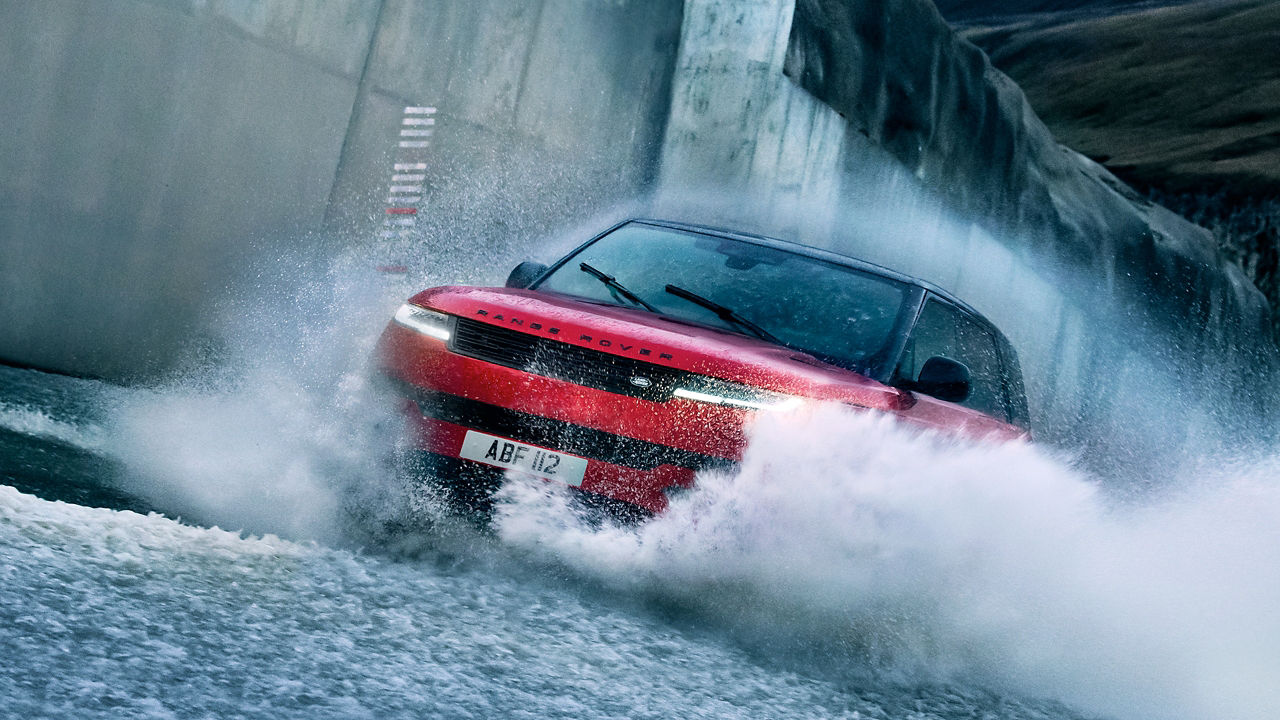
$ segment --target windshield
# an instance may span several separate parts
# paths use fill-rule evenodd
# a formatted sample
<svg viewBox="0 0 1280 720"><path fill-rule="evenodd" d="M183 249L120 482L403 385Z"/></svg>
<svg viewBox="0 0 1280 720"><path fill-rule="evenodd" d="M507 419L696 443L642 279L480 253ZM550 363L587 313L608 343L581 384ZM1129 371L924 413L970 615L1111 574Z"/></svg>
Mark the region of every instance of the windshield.
<svg viewBox="0 0 1280 720"><path fill-rule="evenodd" d="M749 328L753 325L786 346L815 355L826 362L874 375L888 353L900 311L909 294L906 284L816 258L744 241L632 222L604 236L571 256L538 284L538 289L629 307L648 306L662 315L755 337L762 336ZM708 302L690 301L690 293Z"/></svg>

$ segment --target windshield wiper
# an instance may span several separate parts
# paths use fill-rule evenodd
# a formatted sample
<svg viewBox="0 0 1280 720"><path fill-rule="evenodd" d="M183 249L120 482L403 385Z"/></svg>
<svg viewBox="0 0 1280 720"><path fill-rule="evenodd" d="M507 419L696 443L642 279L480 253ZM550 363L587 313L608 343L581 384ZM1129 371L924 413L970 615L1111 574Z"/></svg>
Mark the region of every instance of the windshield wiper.
<svg viewBox="0 0 1280 720"><path fill-rule="evenodd" d="M632 303L643 307L651 312L658 313L654 307L642 299L619 282L615 278L582 261L579 265L580 270L589 274L601 281L616 295L620 295Z"/></svg>
<svg viewBox="0 0 1280 720"><path fill-rule="evenodd" d="M714 312L720 319L747 330L761 339L780 345L786 344L753 322L743 317L732 309L689 291L674 285L669 284L665 286L666 292L699 305Z"/></svg>

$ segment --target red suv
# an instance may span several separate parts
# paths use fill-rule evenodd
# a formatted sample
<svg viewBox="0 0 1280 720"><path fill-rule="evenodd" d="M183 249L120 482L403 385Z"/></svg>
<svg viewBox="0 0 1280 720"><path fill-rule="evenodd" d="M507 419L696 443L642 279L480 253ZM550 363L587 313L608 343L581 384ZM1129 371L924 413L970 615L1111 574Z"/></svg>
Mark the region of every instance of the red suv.
<svg viewBox="0 0 1280 720"><path fill-rule="evenodd" d="M411 427L428 471L467 504L481 507L506 470L516 471L581 488L584 499L640 515L663 511L672 491L692 487L697 470L737 462L745 445L744 428L757 413L785 411L809 402L833 402L893 414L910 423L974 435L1010 438L1027 436L1028 418L1018 361L1005 337L970 307L927 283L851 258L792 243L730 231L657 220L630 220L608 229L551 266L525 261L512 272L504 288L447 286L424 290L401 307L379 340L380 366L405 397Z"/></svg>

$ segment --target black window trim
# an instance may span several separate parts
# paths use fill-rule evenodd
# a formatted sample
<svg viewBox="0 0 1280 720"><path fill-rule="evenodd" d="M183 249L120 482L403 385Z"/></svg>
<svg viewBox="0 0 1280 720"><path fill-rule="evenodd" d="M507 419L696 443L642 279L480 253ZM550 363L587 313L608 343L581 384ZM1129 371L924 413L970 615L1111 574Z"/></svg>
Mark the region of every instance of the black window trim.
<svg viewBox="0 0 1280 720"><path fill-rule="evenodd" d="M949 307L990 333L995 342L996 358L999 364L998 370L1001 397L1004 408L1004 418L996 417L1000 420L1021 427L1029 427L1029 415L1026 410L1025 393L1018 393L1011 385L1011 370L1008 358L1012 355L1020 377L1021 370L1014 350L1006 337L992 322L976 311L932 289L927 289L923 294L916 314L902 340L904 350L907 340L914 334L916 325L925 306L931 300L935 300ZM902 358L899 354L892 377L895 384L903 379L899 374Z"/></svg>

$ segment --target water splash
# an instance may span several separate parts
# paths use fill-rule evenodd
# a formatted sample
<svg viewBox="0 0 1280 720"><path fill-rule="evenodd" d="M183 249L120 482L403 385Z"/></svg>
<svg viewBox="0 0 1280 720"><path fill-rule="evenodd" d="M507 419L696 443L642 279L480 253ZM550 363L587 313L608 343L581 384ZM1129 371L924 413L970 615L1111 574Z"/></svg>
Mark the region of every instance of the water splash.
<svg viewBox="0 0 1280 720"><path fill-rule="evenodd" d="M93 451L101 448L105 440L105 433L103 427L90 423L68 422L41 408L12 403L0 402L0 428L26 435L54 440L80 449Z"/></svg>
<svg viewBox="0 0 1280 720"><path fill-rule="evenodd" d="M372 355L378 336L401 302L422 289L458 281L497 285L514 264L510 237L498 244L475 234L495 220L479 201L469 215L457 217L454 225L434 227L432 237L397 246L357 242L351 238L301 238L260 246L256 273L214 301L209 347L177 376L149 391L133 392L110 405L106 449L130 470L121 481L127 491L167 514L255 533L275 533L294 540L350 541L349 533L369 530L376 524L400 525L438 514L427 496L405 493L406 480L394 471L396 444L405 438L395 403L379 389ZM626 211L622 205L533 243L546 261ZM404 275L387 275L375 269L390 257L409 268ZM545 212L529 212L520 221L534 227L545 221ZM278 247L296 248L280 256Z"/></svg>
<svg viewBox="0 0 1280 720"><path fill-rule="evenodd" d="M1280 710L1280 694L1271 679L1280 676L1280 528L1280 496L1268 464L1215 472L1158 501L1118 503L1068 461L1027 445L975 445L905 430L887 419L826 408L810 415L764 418L737 473L704 475L697 490L653 522L634 528L601 527L578 517L565 492L539 482L511 481L495 526L510 546L569 567L619 590L657 600L728 629L751 643L813 658L836 675L953 681L1061 699L1083 708L1132 717L1268 717ZM226 310L229 359L155 390L133 394L113 408L106 448L130 467L125 488L159 508L203 523L327 542L346 542L343 514L353 492L374 518L395 518L405 511L384 451L399 432L389 406L369 384L368 356L378 332L399 302L413 291L437 283L420 275L401 288L354 267L362 260L355 253L314 272L299 268L295 283L268 282L267 291L231 293ZM512 262L440 257L439 277L461 277L455 267L486 267L498 274Z"/></svg>
<svg viewBox="0 0 1280 720"><path fill-rule="evenodd" d="M1064 459L1027 444L973 444L904 428L885 417L823 407L807 415L763 418L738 472L700 477L700 489L648 524L630 529L580 521L563 490L542 483L512 480L505 489L497 526L506 541L628 592L682 605L762 644L820 655L822 663L852 676L869 672L928 680L971 682L1069 702L1077 707L1134 718L1274 717L1280 709L1280 612L1280 488L1266 468L1254 468L1188 485L1175 495L1146 504L1116 503Z"/></svg>
<svg viewBox="0 0 1280 720"><path fill-rule="evenodd" d="M125 463L130 472L121 480L126 489L164 512L203 523L305 540L341 542L350 497L369 502L391 474L386 465L400 431L391 407L373 385L369 357L380 330L404 292L354 253L309 266L282 260L270 266L275 272L257 286L227 298L221 313L227 346L218 362L198 367L159 387L129 394L112 409L110 452Z"/></svg>

